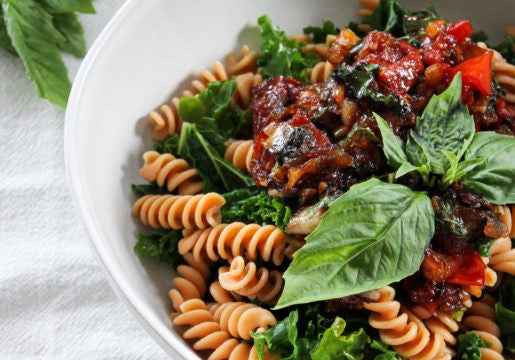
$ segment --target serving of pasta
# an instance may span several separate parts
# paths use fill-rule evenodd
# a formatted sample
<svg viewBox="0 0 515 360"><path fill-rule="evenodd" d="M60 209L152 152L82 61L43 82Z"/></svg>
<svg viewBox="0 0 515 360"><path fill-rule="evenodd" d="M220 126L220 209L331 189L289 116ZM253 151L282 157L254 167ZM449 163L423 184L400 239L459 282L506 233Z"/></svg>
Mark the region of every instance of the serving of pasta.
<svg viewBox="0 0 515 360"><path fill-rule="evenodd" d="M176 271L169 290L170 320L176 330L203 359L378 359L508 359L515 356L515 204L515 75L513 34L507 34L507 42L494 47L465 20L450 21L439 16L433 7L411 12L393 0L361 0L360 22L344 26L325 20L321 26L307 26L301 34L286 35L265 15L257 19L263 43L259 51L244 45L238 53L230 54L225 63L214 61L210 69L201 72L188 89L150 113L147 120L156 144L142 155L141 175L148 183L132 185L135 198L131 214L148 229L139 234L135 249L140 256L158 258Z"/></svg>

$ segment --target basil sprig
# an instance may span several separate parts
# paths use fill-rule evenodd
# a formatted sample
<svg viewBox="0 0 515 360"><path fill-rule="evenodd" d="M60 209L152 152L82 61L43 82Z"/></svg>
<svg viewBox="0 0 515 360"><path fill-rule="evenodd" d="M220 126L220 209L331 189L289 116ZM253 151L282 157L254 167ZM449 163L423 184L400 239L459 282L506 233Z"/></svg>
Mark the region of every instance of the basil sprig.
<svg viewBox="0 0 515 360"><path fill-rule="evenodd" d="M515 177L515 138L491 132L475 132L474 119L469 113L467 107L461 104L462 83L461 74L457 73L447 90L440 94L432 97L421 117L418 118L415 128L410 131L406 144L395 135L384 119L374 113L383 139L383 149L389 165L396 169L396 178L417 171L426 185L432 185L434 179L431 175L441 175L439 186L444 189L457 180L461 180L463 186L483 196L489 201L499 204L511 203L515 202L515 185L512 181Z"/></svg>

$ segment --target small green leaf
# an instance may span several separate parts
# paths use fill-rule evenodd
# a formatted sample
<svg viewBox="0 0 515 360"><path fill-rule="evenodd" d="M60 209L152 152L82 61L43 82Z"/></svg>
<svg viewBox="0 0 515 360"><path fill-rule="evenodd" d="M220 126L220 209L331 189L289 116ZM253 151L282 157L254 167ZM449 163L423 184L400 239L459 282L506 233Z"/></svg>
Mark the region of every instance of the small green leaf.
<svg viewBox="0 0 515 360"><path fill-rule="evenodd" d="M327 35L337 35L339 32L339 30L332 21L324 20L321 27L317 27L309 26L303 29L304 34L313 34L313 39L315 43L325 43Z"/></svg>
<svg viewBox="0 0 515 360"><path fill-rule="evenodd" d="M405 186L385 183L374 178L365 182L357 184L329 205L329 210L323 215L321 223L306 239L307 243L295 253L294 259L284 275L285 287L276 307L277 309L292 305L337 298L367 291L402 279L418 270L424 255L424 250L434 233L434 214L430 200L424 193L415 192Z"/></svg>
<svg viewBox="0 0 515 360"><path fill-rule="evenodd" d="M35 85L38 96L42 97L63 108L65 108L71 87L67 70L58 51L56 44L64 41L64 37L54 28L51 15L45 11L41 5L33 0L1 0L3 13L8 33L13 45L24 64L28 75Z"/></svg>
<svg viewBox="0 0 515 360"><path fill-rule="evenodd" d="M464 187L477 193L483 196L489 201L496 204L500 204L515 203L515 168L515 138L511 136L498 134L494 132L478 132L475 135L470 146L465 153L465 160L472 160L482 158L485 160L477 165L473 168L464 173L460 181Z"/></svg>
<svg viewBox="0 0 515 360"><path fill-rule="evenodd" d="M43 3L55 13L70 13L77 12L91 14L95 13L95 10L91 0L38 0Z"/></svg>
<svg viewBox="0 0 515 360"><path fill-rule="evenodd" d="M148 234L139 234L137 243L134 247L134 251L141 257L154 257L167 264L172 267L175 267L185 262L183 258L179 253L177 249L177 245L180 239L182 239L181 231L175 230L167 230Z"/></svg>
<svg viewBox="0 0 515 360"><path fill-rule="evenodd" d="M381 133L382 138L383 142L383 149L389 165L398 170L402 165L408 161L404 149L404 144L402 140L394 134L392 130L387 123L382 117L375 113L373 113Z"/></svg>
<svg viewBox="0 0 515 360"><path fill-rule="evenodd" d="M464 360L481 360L481 355L480 348L487 348L491 347L491 345L482 340L479 335L474 332L467 332L458 336L458 350L457 359Z"/></svg>
<svg viewBox="0 0 515 360"><path fill-rule="evenodd" d="M429 163L430 172L436 174L444 174L447 167L447 158L444 151L454 154L459 161L471 142L475 132L474 118L469 114L467 107L461 104L462 82L461 75L459 72L445 91L438 95L432 96L422 115L417 121L415 127L410 132L407 148L408 159L415 165L422 165L421 158L420 149L414 149L411 145L418 145L426 156Z"/></svg>
<svg viewBox="0 0 515 360"><path fill-rule="evenodd" d="M84 40L82 27L76 15L72 13L63 13L61 14L54 14L53 19L53 23L55 27L63 36L65 40L57 44L59 48L63 51L70 53L79 58L82 58L86 52L86 45Z"/></svg>
<svg viewBox="0 0 515 360"><path fill-rule="evenodd" d="M489 241L484 241L479 244L477 248L477 250L480 255L480 256L489 258L490 256L490 249L493 244L496 241L494 240L487 240Z"/></svg>

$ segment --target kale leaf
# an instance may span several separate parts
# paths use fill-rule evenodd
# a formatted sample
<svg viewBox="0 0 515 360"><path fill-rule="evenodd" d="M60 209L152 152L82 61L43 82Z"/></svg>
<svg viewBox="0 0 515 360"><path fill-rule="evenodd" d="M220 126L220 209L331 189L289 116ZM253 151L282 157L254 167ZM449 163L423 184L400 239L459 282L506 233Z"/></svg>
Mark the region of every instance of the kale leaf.
<svg viewBox="0 0 515 360"><path fill-rule="evenodd" d="M341 80L353 93L357 99L368 98L377 103L382 104L387 107L395 110L401 114L408 114L410 111L409 105L397 95L393 94L385 95L373 89L372 85L379 71L379 65L362 63L352 66L343 62L333 74L334 78Z"/></svg>
<svg viewBox="0 0 515 360"><path fill-rule="evenodd" d="M403 30L403 21L404 15L410 13L400 5L397 0L380 0L374 11L371 15L364 17L363 23L370 25L373 30L383 31L392 33L393 36L399 37L405 34Z"/></svg>
<svg viewBox="0 0 515 360"><path fill-rule="evenodd" d="M138 240L134 247L134 251L141 257L152 257L157 258L162 262L174 267L184 262L184 260L177 250L177 245L180 239L182 239L181 232L178 230L167 230L146 234L140 233L138 236Z"/></svg>
<svg viewBox="0 0 515 360"><path fill-rule="evenodd" d="M133 184L132 183L131 188L134 194L140 197L147 195L154 195L169 194L169 193L166 188L167 187L162 187L158 186L156 182L152 182L148 184Z"/></svg>
<svg viewBox="0 0 515 360"><path fill-rule="evenodd" d="M464 360L481 360L481 355L480 348L487 348L491 346L491 345L482 340L476 333L472 332L467 332L458 336L458 340L457 351L458 349L457 359Z"/></svg>
<svg viewBox="0 0 515 360"><path fill-rule="evenodd" d="M506 36L505 41L498 45L493 48L498 51L509 63L514 64L515 64L515 37L511 36Z"/></svg>
<svg viewBox="0 0 515 360"><path fill-rule="evenodd" d="M515 354L515 277L510 276L507 281L502 287L500 293L500 299L496 306L496 319L501 331L501 340L505 348Z"/></svg>
<svg viewBox="0 0 515 360"><path fill-rule="evenodd" d="M246 187L248 188L239 189L223 194L226 203L222 208L222 221L225 223L240 221L246 223L256 223L261 225L268 224L272 224L283 230L284 230L291 216L291 211L290 207L279 200L272 197L267 194L266 190L261 190L255 187Z"/></svg>
<svg viewBox="0 0 515 360"><path fill-rule="evenodd" d="M284 32L273 26L268 16L264 15L258 19L262 40L261 53L256 62L258 66L262 68L264 78L274 77L280 75L293 77L302 82L308 83L308 68L312 67L317 61L317 57L312 54L305 54L302 50L305 44L290 38Z"/></svg>
<svg viewBox="0 0 515 360"><path fill-rule="evenodd" d="M311 26L305 27L303 30L304 34L312 34L314 42L319 43L325 43L327 35L337 35L340 31L335 25L332 21L324 20L321 27Z"/></svg>

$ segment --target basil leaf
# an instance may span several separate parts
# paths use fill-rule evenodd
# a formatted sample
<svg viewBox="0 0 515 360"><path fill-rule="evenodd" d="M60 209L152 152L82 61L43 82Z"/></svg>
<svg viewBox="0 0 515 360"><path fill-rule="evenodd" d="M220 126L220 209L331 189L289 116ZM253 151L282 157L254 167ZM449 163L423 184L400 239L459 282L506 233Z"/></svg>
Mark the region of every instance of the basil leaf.
<svg viewBox="0 0 515 360"><path fill-rule="evenodd" d="M290 312L288 317L280 321L273 327L264 332L254 333L252 331L251 335L254 341L259 359L263 359L264 355L264 350L265 344L270 354L285 355L290 354L294 355L297 351L297 336L298 334L297 325L299 317L297 310Z"/></svg>
<svg viewBox="0 0 515 360"><path fill-rule="evenodd" d="M264 78L274 77L280 75L293 77L302 82L308 83L308 69L316 64L318 58L312 54L307 54L302 51L305 44L290 38L284 32L273 26L269 17L263 14L258 20L262 41L261 52L256 62L257 66L262 67L262 74Z"/></svg>
<svg viewBox="0 0 515 360"><path fill-rule="evenodd" d="M319 360L345 359L352 360L359 360L363 359L365 350L370 339L363 329L348 335L343 335L346 325L345 320L337 316L331 327L324 332L321 341L317 348L311 351L311 358Z"/></svg>
<svg viewBox="0 0 515 360"><path fill-rule="evenodd" d="M38 96L42 97L63 108L65 107L71 87L66 68L60 56L55 43L63 41L63 36L54 28L51 15L46 12L43 7L33 0L1 0L4 17L8 33L13 45L24 64L28 75L36 87Z"/></svg>
<svg viewBox="0 0 515 360"><path fill-rule="evenodd" d="M383 149L389 165L396 169L400 168L402 164L408 161L404 150L404 144L401 138L397 137L387 123L382 117L375 113L373 113L381 133L383 144Z"/></svg>
<svg viewBox="0 0 515 360"><path fill-rule="evenodd" d="M443 174L449 165L446 157L444 151L454 154L459 161L472 140L475 130L474 119L469 113L467 107L461 104L462 80L459 72L453 80L447 89L439 95L432 96L422 115L417 121L414 129L411 130L408 142L415 142L423 151L427 156L430 172L437 174ZM420 150L414 150L409 143L407 146L408 157L413 164L420 165ZM410 155L418 160L411 161Z"/></svg>
<svg viewBox="0 0 515 360"><path fill-rule="evenodd" d="M403 16L409 12L401 7L399 3L395 0L380 0L377 6L372 14L363 18L363 23L370 25L373 30L378 30L391 33L396 37L404 35L403 30Z"/></svg>
<svg viewBox="0 0 515 360"><path fill-rule="evenodd" d="M10 52L11 53L16 55L16 51L13 46L11 41L8 35L1 8L0 6L0 48L2 48Z"/></svg>
<svg viewBox="0 0 515 360"><path fill-rule="evenodd" d="M472 160L478 158L485 158L483 162L464 174L461 180L463 186L483 196L490 202L497 204L515 203L515 168L515 138L507 135L503 135L492 132L477 132L465 154L465 160Z"/></svg>
<svg viewBox="0 0 515 360"><path fill-rule="evenodd" d="M402 279L418 270L423 258L425 249L433 235L435 218L430 199L423 193L413 191L405 186L385 183L374 178L352 186L350 190L331 203L320 224L306 239L307 243L295 253L294 259L284 275L285 287L276 307L278 309L291 305L341 297L368 291Z"/></svg>
<svg viewBox="0 0 515 360"><path fill-rule="evenodd" d="M332 21L324 20L321 27L317 27L309 26L303 29L304 34L308 35L311 34L313 35L313 39L315 43L325 43L327 35L337 35L340 31L335 25Z"/></svg>
<svg viewBox="0 0 515 360"><path fill-rule="evenodd" d="M96 13L91 0L39 0L43 3L55 13L68 13L77 12L91 14Z"/></svg>
<svg viewBox="0 0 515 360"><path fill-rule="evenodd" d="M55 27L64 37L64 41L60 42L57 44L60 50L73 54L75 56L80 58L84 56L86 52L86 46L83 34L83 29L76 15L72 13L65 13L61 14L53 14L53 23Z"/></svg>

